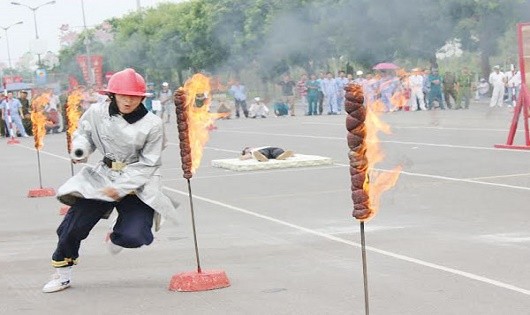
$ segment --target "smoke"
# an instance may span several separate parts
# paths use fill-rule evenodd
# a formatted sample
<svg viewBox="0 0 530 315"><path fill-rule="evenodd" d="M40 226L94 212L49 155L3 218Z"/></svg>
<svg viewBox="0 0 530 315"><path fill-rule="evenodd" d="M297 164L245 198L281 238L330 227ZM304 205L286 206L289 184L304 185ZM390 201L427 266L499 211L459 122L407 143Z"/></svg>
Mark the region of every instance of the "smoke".
<svg viewBox="0 0 530 315"><path fill-rule="evenodd" d="M389 0L316 0L294 1L228 0L201 0L178 3L167 3L139 14L135 14L110 22L123 33L114 43L106 46L106 69L114 70L128 66L132 66L141 72L164 81L177 70L181 71L189 67L191 71L207 70L216 73L228 72L238 75L245 71L254 71L264 81L269 81L300 66L305 72L336 71L349 65L350 70L362 69L366 72L376 63L388 61L400 63L406 60L413 66L433 59L437 50L447 42L462 34L465 27L458 28L457 22L477 14L477 4L464 11L466 1L448 0L411 0L407 1ZM502 18L493 18L487 28L488 32L506 27L500 24L502 19L506 24L508 13L503 13ZM467 36L471 39L473 25L468 25ZM483 46L487 51L493 52L495 47ZM510 7L503 2L499 10Z"/></svg>
<svg viewBox="0 0 530 315"><path fill-rule="evenodd" d="M223 44L236 48L237 54L230 54L225 66L233 69L257 62L264 78L272 78L290 70L288 64L303 67L308 73L323 70L339 70L328 64L331 58L335 58L338 68L344 67L348 61L367 69L379 62L390 61L410 56L427 61L451 36L450 22L444 18L441 5L437 1L427 2L421 0L401 1L373 0L349 0L347 1L314 1L298 6L287 3L277 8L261 7L264 26L264 30L258 39L250 42L250 46L245 40L248 35L245 31L249 17L244 16L246 7L242 5L234 9L233 19L224 19L216 28Z"/></svg>

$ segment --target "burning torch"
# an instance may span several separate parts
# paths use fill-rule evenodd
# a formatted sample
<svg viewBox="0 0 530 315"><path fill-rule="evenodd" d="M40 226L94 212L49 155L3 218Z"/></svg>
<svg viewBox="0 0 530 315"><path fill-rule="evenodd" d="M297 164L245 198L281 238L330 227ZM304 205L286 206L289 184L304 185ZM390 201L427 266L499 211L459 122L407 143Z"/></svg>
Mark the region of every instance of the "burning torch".
<svg viewBox="0 0 530 315"><path fill-rule="evenodd" d="M79 105L83 97L82 90L78 89L74 89L69 95L67 99L66 105L67 127L66 131L67 151L70 156L74 156L76 161L77 159L81 160L84 159L87 151L79 147L72 151L72 136L77 128L81 113L79 109ZM70 162L72 177L74 174L73 162Z"/></svg>
<svg viewBox="0 0 530 315"><path fill-rule="evenodd" d="M29 197L35 197L54 196L56 191L52 188L43 188L42 183L41 167L40 158L40 151L44 145L43 141L46 134L46 127L47 119L44 110L45 106L49 103L50 97L50 93L44 93L32 99L32 109L31 116L32 126L32 130L34 138L34 145L36 150L38 163L39 183L40 188L36 189L31 189L28 194Z"/></svg>
<svg viewBox="0 0 530 315"><path fill-rule="evenodd" d="M77 128L81 113L79 106L83 96L82 94L83 90L76 88L69 94L65 106L67 120L66 133L67 151L71 158L70 163L71 175L74 176L74 163L73 161L78 159L77 156L81 158L80 160L85 159L87 154L84 152L89 152L79 147L73 149L72 138L73 134ZM59 215L66 215L70 207L66 205L62 205L59 211Z"/></svg>
<svg viewBox="0 0 530 315"><path fill-rule="evenodd" d="M201 267L200 262L196 228L192 193L190 180L198 167L202 156L202 150L208 138L208 131L207 127L211 125L214 116L208 112L210 100L208 96L210 89L209 79L205 76L201 74L196 74L186 82L184 87L175 91L174 96L174 102L176 106L176 111L178 130L178 135L180 143L180 153L182 165L183 175L187 182L190 205L193 235L197 267L197 271L180 273L173 276L170 283L169 289L173 291L200 291L228 287L230 283L224 271L220 270L214 270L204 271Z"/></svg>
<svg viewBox="0 0 530 315"><path fill-rule="evenodd" d="M369 315L368 284L365 233L365 222L373 218L379 205L379 199L382 192L394 186L401 170L400 166L387 173L378 174L373 169L375 164L381 160L383 156L379 148L379 142L377 136L378 131L390 132L390 128L379 119L373 110L368 109L363 105L364 101L363 89L360 85L353 84L345 87L346 92L345 109L347 113L346 122L346 127L348 131L347 142L350 149L349 154L352 197L354 206L352 215L360 221L361 244L364 288L365 306L365 313Z"/></svg>

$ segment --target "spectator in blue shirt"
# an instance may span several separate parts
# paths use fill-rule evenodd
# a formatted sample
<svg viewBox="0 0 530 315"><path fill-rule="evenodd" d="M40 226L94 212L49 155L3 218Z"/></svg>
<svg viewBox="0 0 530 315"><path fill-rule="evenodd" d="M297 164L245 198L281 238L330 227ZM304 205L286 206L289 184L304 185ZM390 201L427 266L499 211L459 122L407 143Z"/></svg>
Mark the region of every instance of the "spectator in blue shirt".
<svg viewBox="0 0 530 315"><path fill-rule="evenodd" d="M242 109L243 113L247 119L248 117L248 111L246 101L246 97L247 99L246 93L245 86L242 84L237 80L236 80L229 90L230 96L231 94L233 98L234 97L236 112L236 117L239 118L240 116L240 109Z"/></svg>

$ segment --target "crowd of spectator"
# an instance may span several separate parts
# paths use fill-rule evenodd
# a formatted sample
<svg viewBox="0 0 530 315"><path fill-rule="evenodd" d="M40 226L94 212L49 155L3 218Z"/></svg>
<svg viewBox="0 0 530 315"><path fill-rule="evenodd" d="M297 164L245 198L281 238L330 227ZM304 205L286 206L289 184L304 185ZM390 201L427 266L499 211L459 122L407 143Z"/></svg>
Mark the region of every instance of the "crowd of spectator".
<svg viewBox="0 0 530 315"><path fill-rule="evenodd" d="M490 99L489 107L514 107L521 85L521 73L512 65L508 71L502 71L499 66L494 66L489 77L477 80L475 75L466 66L457 72L446 71L442 74L436 68L430 69L413 68L408 72L402 69L380 70L365 74L360 70L347 74L343 70L337 73L327 72L301 74L296 81L287 73L276 83L278 94L269 99L254 95L251 102L247 104L248 93L245 84L239 80L231 81L223 97L216 100L214 108L223 118L230 119L234 113L236 118L266 118L270 116L296 116L302 108L305 116L324 115L339 115L343 113L345 98L345 86L349 84L360 84L364 89L365 105L382 112L458 109L468 109L472 101ZM9 91L8 96L0 102L0 110L2 117L0 124L0 132L2 136L11 136L8 120L8 109L11 116L12 128L17 135L25 137L32 134L31 111L31 101L27 91ZM144 105L148 110L159 116L167 123L176 120L173 101L173 91L168 82L163 82L158 89L154 83L149 82ZM53 90L40 92L49 94L48 103L42 108L47 120L46 129L48 133L64 133L66 122L65 106L68 95L67 91L57 96ZM81 87L82 97L79 109L82 112L94 104L105 100L106 96L99 93L97 87L90 87L85 89Z"/></svg>

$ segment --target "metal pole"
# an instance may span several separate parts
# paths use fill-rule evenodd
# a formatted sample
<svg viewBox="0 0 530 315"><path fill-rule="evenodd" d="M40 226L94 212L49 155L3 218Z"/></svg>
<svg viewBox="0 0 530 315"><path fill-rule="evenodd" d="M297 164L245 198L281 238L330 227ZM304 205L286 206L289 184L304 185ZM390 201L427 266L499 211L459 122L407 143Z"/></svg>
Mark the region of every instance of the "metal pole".
<svg viewBox="0 0 530 315"><path fill-rule="evenodd" d="M42 183L41 169L40 156L40 150L36 150L37 154L38 164L39 183L41 189L43 188Z"/></svg>
<svg viewBox="0 0 530 315"><path fill-rule="evenodd" d="M34 19L34 25L36 37L36 39L39 39L38 31L37 27L36 12L36 10L39 8L29 8L32 10Z"/></svg>
<svg viewBox="0 0 530 315"><path fill-rule="evenodd" d="M9 41L8 38L7 29L4 29L5 31L7 47L8 57L9 68L12 68L12 64L11 60L10 51Z"/></svg>
<svg viewBox="0 0 530 315"><path fill-rule="evenodd" d="M6 27L0 27L1 28L5 31L5 35L6 39L7 47L8 58L9 68L12 68L12 65L10 52L10 48L8 36L8 32L7 32L11 27L19 24L23 24L22 20L21 22L20 20L19 22L12 24Z"/></svg>
<svg viewBox="0 0 530 315"><path fill-rule="evenodd" d="M39 38L37 25L36 14L36 10L39 8L29 8L32 10L34 19L34 23L36 38L37 41ZM41 66L41 58L40 53L37 54L38 58L38 63L40 69ZM38 46L38 41L37 44Z"/></svg>
<svg viewBox="0 0 530 315"><path fill-rule="evenodd" d="M365 310L365 315L369 315L369 308L368 287L367 266L366 254L365 235L364 226L364 222L360 221L360 226L361 241L362 257L363 274L364 288Z"/></svg>
<svg viewBox="0 0 530 315"><path fill-rule="evenodd" d="M198 274L202 272L200 265L200 262L198 244L196 230L195 220L194 215L194 209L193 205L191 188L190 179L187 179L188 191L189 196L191 213L194 242L196 257Z"/></svg>
<svg viewBox="0 0 530 315"><path fill-rule="evenodd" d="M88 80L90 85L94 84L94 80L92 72L91 61L91 56L89 44L89 40L87 30L84 5L84 0L81 0L82 11L83 21L83 25L85 34L84 43L85 44L87 59L86 57L88 76Z"/></svg>

